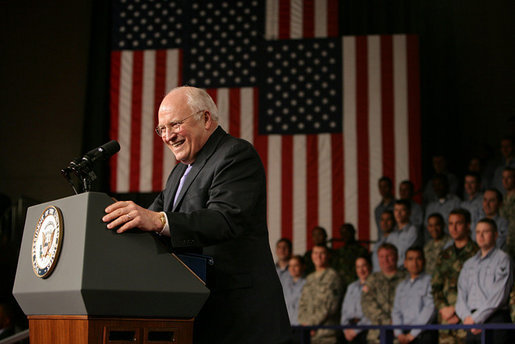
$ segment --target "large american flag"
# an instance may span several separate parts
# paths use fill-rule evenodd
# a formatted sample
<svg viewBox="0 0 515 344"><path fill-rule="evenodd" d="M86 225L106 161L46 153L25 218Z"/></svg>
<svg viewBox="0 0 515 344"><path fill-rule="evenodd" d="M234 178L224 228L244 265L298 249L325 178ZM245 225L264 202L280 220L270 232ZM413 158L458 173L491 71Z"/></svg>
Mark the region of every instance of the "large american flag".
<svg viewBox="0 0 515 344"><path fill-rule="evenodd" d="M136 0L118 0L113 2L113 22L111 62L111 138L120 141L121 151L112 159L111 188L116 193L161 191L176 161L153 130L157 123L157 110L163 96L172 88L185 84L206 88L219 107L222 127L234 136L243 138L254 144L267 171L268 222L272 246L281 237L292 238L295 253L302 253L311 246L310 230L317 225L324 226L332 237L339 237L338 230L342 223L351 222L357 227L359 240L374 240L377 232L373 211L380 200L376 183L382 175L390 176L396 185L404 179L411 179L418 189L421 182L418 37L407 35L341 36L338 26L341 11L338 0L166 1Z"/></svg>

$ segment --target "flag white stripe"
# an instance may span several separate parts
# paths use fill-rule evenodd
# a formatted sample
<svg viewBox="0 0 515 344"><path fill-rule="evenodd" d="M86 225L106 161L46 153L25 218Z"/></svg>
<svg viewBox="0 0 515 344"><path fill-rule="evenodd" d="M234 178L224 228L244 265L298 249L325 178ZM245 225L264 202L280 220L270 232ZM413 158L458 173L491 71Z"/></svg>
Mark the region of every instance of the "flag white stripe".
<svg viewBox="0 0 515 344"><path fill-rule="evenodd" d="M369 121L369 187L370 193L369 202L370 212L369 216L370 222L370 233L375 239L377 230L375 222L374 209L381 199L378 190L377 182L383 173L382 127L381 75L380 52L380 40L379 36L370 36L367 38L368 56L368 73Z"/></svg>
<svg viewBox="0 0 515 344"><path fill-rule="evenodd" d="M290 38L298 39L303 37L303 0L290 0Z"/></svg>
<svg viewBox="0 0 515 344"><path fill-rule="evenodd" d="M297 254L302 254L306 249L306 233L309 229L307 227L307 200L306 191L307 168L306 155L306 135L294 135L293 138L293 193L292 197L293 207L293 217L292 221L293 229L293 251ZM316 168L312 166L311 168Z"/></svg>
<svg viewBox="0 0 515 344"><path fill-rule="evenodd" d="M117 165L116 178L117 184L116 188L118 192L129 192L129 186L130 159L131 143L130 139L131 135L131 125L132 91L132 80L133 58L133 53L131 52L124 51L121 53L120 78L119 111L118 135L120 147L120 152L116 155L117 159Z"/></svg>
<svg viewBox="0 0 515 344"><path fill-rule="evenodd" d="M153 151L154 115L155 76L155 50L145 50L143 56L143 69L142 100L141 129L140 164L140 173L139 188L140 192L152 192Z"/></svg>
<svg viewBox="0 0 515 344"><path fill-rule="evenodd" d="M282 139L280 135L270 135L268 138L268 173L267 178L268 186L267 190L268 198L268 223L270 243L271 247L275 247L275 244L281 236L281 206L282 202L281 195L281 165L282 161L281 154Z"/></svg>
<svg viewBox="0 0 515 344"><path fill-rule="evenodd" d="M253 143L254 127L254 115L257 116L257 114L254 114L254 92L253 88L242 88L240 92L241 96L240 112L241 116L240 124L241 128L240 127L241 138Z"/></svg>
<svg viewBox="0 0 515 344"><path fill-rule="evenodd" d="M357 144L356 103L356 60L355 37L343 37L343 103L344 113L343 117L344 157L344 184L345 196L344 200L345 204L345 222L357 224L358 212L357 206L358 196L358 190L357 186L358 182L357 169Z"/></svg>
<svg viewBox="0 0 515 344"><path fill-rule="evenodd" d="M331 237L332 219L332 177L331 173L332 169L332 159L331 138L331 134L317 134L318 142L318 221L319 225L327 229L329 237ZM308 165L307 168L311 168Z"/></svg>
<svg viewBox="0 0 515 344"><path fill-rule="evenodd" d="M225 88L217 89L217 98L216 102L219 112L219 124L224 130L229 131L229 124L228 126L229 120L229 89Z"/></svg>
<svg viewBox="0 0 515 344"><path fill-rule="evenodd" d="M399 182L409 178L409 128L407 102L408 97L407 90L407 44L405 35L395 35L393 38L393 53L394 87L394 121L395 143L396 171L396 181Z"/></svg>
<svg viewBox="0 0 515 344"><path fill-rule="evenodd" d="M327 2L329 0L315 0L314 7L315 14L314 23L315 37L320 37L324 38L327 37L328 33L327 17L328 13Z"/></svg>
<svg viewBox="0 0 515 344"><path fill-rule="evenodd" d="M172 89L179 86L179 75L180 71L178 70L179 62L179 50L175 49L170 49L172 50L167 50L166 57L166 68L165 93L167 93ZM163 190L166 185L166 182L171 171L175 165L176 161L175 157L167 147L165 146L163 150L163 182Z"/></svg>
<svg viewBox="0 0 515 344"><path fill-rule="evenodd" d="M279 28L279 1L273 0L266 0L266 9L267 13L266 18L266 28L265 37L270 40L278 38Z"/></svg>

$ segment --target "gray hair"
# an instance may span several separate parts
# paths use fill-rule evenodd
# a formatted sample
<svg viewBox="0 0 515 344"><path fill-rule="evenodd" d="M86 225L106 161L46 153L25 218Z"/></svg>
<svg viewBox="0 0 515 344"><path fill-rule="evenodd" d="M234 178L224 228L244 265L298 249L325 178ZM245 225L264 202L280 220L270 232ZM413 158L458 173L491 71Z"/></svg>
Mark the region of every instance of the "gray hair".
<svg viewBox="0 0 515 344"><path fill-rule="evenodd" d="M182 86L178 88L185 88L185 93L187 98L187 102L190 107L194 113L199 112L206 110L210 112L211 116L214 121L218 122L218 109L210 95L203 89L198 88L189 86ZM201 112L194 117L198 120L202 117Z"/></svg>

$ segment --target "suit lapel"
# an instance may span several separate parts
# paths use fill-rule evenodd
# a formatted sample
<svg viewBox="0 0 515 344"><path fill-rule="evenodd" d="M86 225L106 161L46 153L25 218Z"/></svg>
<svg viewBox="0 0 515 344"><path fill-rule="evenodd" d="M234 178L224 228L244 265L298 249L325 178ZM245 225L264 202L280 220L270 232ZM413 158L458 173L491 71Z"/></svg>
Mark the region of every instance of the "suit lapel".
<svg viewBox="0 0 515 344"><path fill-rule="evenodd" d="M197 157L195 161L192 165L191 169L184 182L176 203L172 210L176 212L181 203L184 196L195 179L199 173L204 167L207 162L211 156L215 151L222 137L226 135L226 133L219 125L199 152ZM185 164L185 167L180 174L176 182L171 185L176 185L174 190L177 190L178 185L181 178L186 168ZM172 198L172 204L173 202L173 196ZM175 195L175 191L173 194Z"/></svg>

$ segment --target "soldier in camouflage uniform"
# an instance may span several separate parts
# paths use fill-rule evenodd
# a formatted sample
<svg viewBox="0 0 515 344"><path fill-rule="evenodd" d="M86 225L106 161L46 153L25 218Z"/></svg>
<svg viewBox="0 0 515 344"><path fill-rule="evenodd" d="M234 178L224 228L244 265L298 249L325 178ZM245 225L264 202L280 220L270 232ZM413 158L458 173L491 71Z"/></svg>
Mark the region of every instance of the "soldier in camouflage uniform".
<svg viewBox="0 0 515 344"><path fill-rule="evenodd" d="M363 314L370 320L372 325L387 325L391 324L391 314L394 302L396 287L406 276L406 272L397 270L397 261L398 255L397 248L393 245L389 243L383 243L378 250L378 258L381 271L369 275L363 288L361 302ZM367 343L379 343L379 330L369 330L367 337Z"/></svg>
<svg viewBox="0 0 515 344"><path fill-rule="evenodd" d="M448 224L449 232L454 241L452 245L441 252L438 258L432 281L432 291L436 309L438 310L438 322L442 324L458 324L460 320L455 312L455 306L457 299L457 287L459 274L465 261L474 255L479 249L476 243L470 239L470 224L471 220L469 211L459 208L450 212ZM461 343L465 343L466 332L463 330L439 330L439 344Z"/></svg>
<svg viewBox="0 0 515 344"><path fill-rule="evenodd" d="M357 277L354 267L350 262L355 262L358 256L368 256L368 251L355 240L355 229L353 225L347 222L340 227L340 231L341 237L345 245L335 252L335 255L332 260L332 266L337 272L341 278L344 290L346 289L348 285L355 281Z"/></svg>
<svg viewBox="0 0 515 344"><path fill-rule="evenodd" d="M315 271L306 277L306 282L302 290L298 308L298 320L301 325L306 326L329 325L338 325L340 318L340 308L342 295L342 291L340 279L337 273L333 269L329 267L329 252L327 247L323 245L315 245L312 250L312 259L315 266ZM311 330L311 343L316 344L337 344L341 331L325 329Z"/></svg>
<svg viewBox="0 0 515 344"><path fill-rule="evenodd" d="M443 250L452 244L452 239L449 235L444 232L445 222L440 213L434 213L429 215L427 222L427 228L432 239L427 242L424 247L424 255L426 258L427 264L426 262L425 272L432 275L435 269L438 257Z"/></svg>

